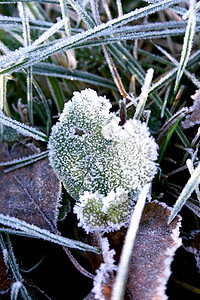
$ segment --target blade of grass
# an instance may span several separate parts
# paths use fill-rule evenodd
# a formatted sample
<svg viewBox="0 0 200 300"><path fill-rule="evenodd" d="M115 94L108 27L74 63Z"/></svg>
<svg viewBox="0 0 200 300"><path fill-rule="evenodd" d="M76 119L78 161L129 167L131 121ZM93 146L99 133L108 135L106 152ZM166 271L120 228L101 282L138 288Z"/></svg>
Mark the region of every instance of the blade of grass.
<svg viewBox="0 0 200 300"><path fill-rule="evenodd" d="M10 57L6 57L6 59L1 61L2 66L9 72L13 71L19 68L26 67L36 62L46 58L62 50L71 49L75 46L80 46L80 43L86 42L86 40L95 37L97 38L103 35L106 30L108 29L109 34L113 34L111 28L118 27L124 25L129 22L156 12L162 9L162 10L172 5L180 2L180 0L166 0L161 3L156 3L133 11L115 19L111 20L104 24L99 25L80 34L66 38L48 45L32 48L34 47L30 47L25 49L20 49L20 51L15 51ZM22 54L24 59L16 64L16 59L18 60L22 58ZM98 42L103 44L104 42L103 40ZM3 65L5 61L5 66ZM5 72L5 70L2 71Z"/></svg>
<svg viewBox="0 0 200 300"><path fill-rule="evenodd" d="M174 90L174 93L177 93L178 87L184 71L188 62L192 47L195 32L196 20L196 0L191 0L190 3L190 8L189 12L188 24L186 30L184 39L183 46L180 63L179 68L177 74Z"/></svg>
<svg viewBox="0 0 200 300"><path fill-rule="evenodd" d="M193 192L198 185L200 181L200 162L197 167L194 170L190 178L186 184L176 202L171 211L171 213L169 217L168 224L172 222L172 221L176 216Z"/></svg>
<svg viewBox="0 0 200 300"><path fill-rule="evenodd" d="M0 167L4 167L13 166L9 168L5 170L4 169L4 173L7 173L19 168L20 168L33 163L44 158L48 156L49 151L43 151L43 152L28 156L29 157L23 157L19 159L15 159L10 161L2 162L0 162Z"/></svg>
<svg viewBox="0 0 200 300"><path fill-rule="evenodd" d="M144 110L145 105L149 94L151 82L152 82L153 74L154 70L153 69L149 69L147 72L144 82L143 86L142 87L142 91L139 97L139 102L136 109L134 116L135 119L140 119Z"/></svg>
<svg viewBox="0 0 200 300"><path fill-rule="evenodd" d="M6 100L7 81L7 76L5 75L0 75L0 110L1 112L5 112ZM3 142L4 130L4 126L0 121L0 132L1 142Z"/></svg>
<svg viewBox="0 0 200 300"><path fill-rule="evenodd" d="M174 132L177 128L178 125L183 118L184 117L179 117L179 118L175 123L170 129L166 137L163 145L160 151L159 159L158 160L159 165L161 161L164 153L166 149L168 144L169 144L171 138Z"/></svg>
<svg viewBox="0 0 200 300"><path fill-rule="evenodd" d="M67 79L73 81L71 80L76 80L81 82L85 82L94 85L102 86L107 88L116 90L115 84L110 80L106 78L90 73L85 71L77 70L71 70L62 66L57 65L52 63L46 63L40 62L42 63L35 64L33 67L33 74L41 75L50 77L54 77Z"/></svg>
<svg viewBox="0 0 200 300"><path fill-rule="evenodd" d="M24 46L26 47L31 45L30 31L28 13L27 15L27 10L26 3L18 2L18 9L21 20L22 20L23 30ZM35 124L34 123L33 116L33 105L32 86L32 66L28 66L27 71L27 99L29 115L29 120L31 125Z"/></svg>
<svg viewBox="0 0 200 300"><path fill-rule="evenodd" d="M61 113L63 109L65 100L64 101L64 96L62 90L60 86L57 78L53 77L47 77L48 87L49 85L50 90L56 106L59 113Z"/></svg>
<svg viewBox="0 0 200 300"><path fill-rule="evenodd" d="M2 113L0 113L0 122L1 122L5 125L9 127L11 127L21 133L22 135L29 136L37 140L39 140L43 141L48 142L48 137L42 132L32 127L30 127L13 119L6 116Z"/></svg>
<svg viewBox="0 0 200 300"><path fill-rule="evenodd" d="M86 244L82 242L70 239L67 238L60 235L58 235L54 234L47 230L43 229L40 228L32 224L30 224L26 222L13 217L7 216L0 214L0 224L16 229L21 230L19 231L25 232L31 235L32 237L41 239L55 243L59 245L65 246L71 248L73 248L84 251L90 251L94 252L98 254L101 252L100 249Z"/></svg>
<svg viewBox="0 0 200 300"><path fill-rule="evenodd" d="M4 241L2 234L0 234L0 242L2 250L4 253L6 250L7 256L7 262L11 269L15 280L16 280L16 282L21 282L20 289L23 299L27 300L31 300L31 299L28 294L28 292L26 288L22 283L24 281L22 276L20 273L18 265L16 261L16 260L11 243L11 242L8 235L6 233L6 244Z"/></svg>

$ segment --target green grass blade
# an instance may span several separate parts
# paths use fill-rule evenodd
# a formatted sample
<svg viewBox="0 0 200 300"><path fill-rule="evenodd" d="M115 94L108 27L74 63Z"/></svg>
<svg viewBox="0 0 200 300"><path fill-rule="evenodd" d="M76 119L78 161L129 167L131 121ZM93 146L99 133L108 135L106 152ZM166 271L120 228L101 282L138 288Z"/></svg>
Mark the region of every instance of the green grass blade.
<svg viewBox="0 0 200 300"><path fill-rule="evenodd" d="M46 63L40 62L42 63L35 64L33 67L33 74L41 75L51 77L55 77L60 78L67 79L71 81L74 80L82 82L85 82L96 86L96 85L104 87L111 89L117 90L115 85L112 80L84 71L78 70L71 70L62 66L57 65L52 63Z"/></svg>
<svg viewBox="0 0 200 300"><path fill-rule="evenodd" d="M175 204L172 209L168 222L168 223L172 222L172 221L176 216L193 192L200 182L200 164L198 164L198 165L192 174L190 178L183 189Z"/></svg>
<svg viewBox="0 0 200 300"><path fill-rule="evenodd" d="M166 149L168 144L169 144L171 138L174 132L177 128L178 125L182 119L182 117L180 117L170 129L167 135L164 143L160 151L159 159L158 160L159 165L161 161L164 153Z"/></svg>
<svg viewBox="0 0 200 300"><path fill-rule="evenodd" d="M123 45L118 43L119 44L110 45L108 46L112 54L116 59L121 66L127 71L127 69L130 73L135 75L137 80L141 86L143 85L145 76L145 72L144 71L140 65L127 50ZM151 89L149 96L157 105L162 111L163 105L163 103L157 93L156 93ZM190 148L191 146L188 140L185 135L182 131L179 126L176 129L178 135L182 142L185 147ZM171 113L170 112L166 107L164 110L165 115L168 119L172 117ZM172 71L171 78L175 78L175 71L176 70ZM193 62L197 60L200 56L200 52L198 57L193 58ZM131 103L128 107L132 105ZM192 64L191 62L190 67Z"/></svg>
<svg viewBox="0 0 200 300"><path fill-rule="evenodd" d="M60 87L59 83L57 78L53 77L47 77L47 81L53 98L57 108L58 112L61 113L63 109L65 100L64 101L64 96L61 88Z"/></svg>
<svg viewBox="0 0 200 300"><path fill-rule="evenodd" d="M39 96L41 100L47 116L47 127L46 131L48 137L52 126L51 112L47 101L42 90L36 80L33 77L33 85Z"/></svg>

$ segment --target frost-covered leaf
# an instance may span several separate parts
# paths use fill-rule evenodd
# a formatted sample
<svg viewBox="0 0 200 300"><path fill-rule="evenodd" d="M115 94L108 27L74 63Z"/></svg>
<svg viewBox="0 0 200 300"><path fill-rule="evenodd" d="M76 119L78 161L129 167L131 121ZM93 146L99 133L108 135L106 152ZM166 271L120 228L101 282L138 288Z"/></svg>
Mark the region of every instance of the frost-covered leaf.
<svg viewBox="0 0 200 300"><path fill-rule="evenodd" d="M33 164L14 171L10 173L5 173L3 168L0 169L0 187L1 191L0 198L0 213L18 218L25 221L43 228L51 230L56 227L57 219L57 208L61 190L60 182L57 179L49 163L47 158ZM8 161L12 159L30 155L36 152L29 147L25 147L21 145L15 145L9 154L6 144L0 144L0 161Z"/></svg>
<svg viewBox="0 0 200 300"><path fill-rule="evenodd" d="M56 174L72 197L77 200L86 192L95 193L97 192L105 196L113 190L115 191L119 187L131 193L135 196L146 183L152 181L157 170L157 166L155 162L157 158L157 145L152 137L146 124L134 119L130 119L125 123L123 127L118 125L120 120L114 113L110 112L111 104L109 100L104 97L100 96L92 89L86 89L80 92L75 92L72 100L67 102L58 122L53 126L48 145L50 155L50 160Z"/></svg>
<svg viewBox="0 0 200 300"><path fill-rule="evenodd" d="M193 105L189 108L191 112L191 114L186 117L186 118L182 123L183 127L185 128L189 128L197 124L200 124L200 90L197 90L195 94L191 97L194 101Z"/></svg>
<svg viewBox="0 0 200 300"><path fill-rule="evenodd" d="M173 257L176 250L181 244L181 240L179 237L180 217L177 216L169 226L167 223L171 209L164 204L154 201L154 202L146 204L141 221L138 233L137 234L132 257L132 261L129 272L129 277L127 287L129 293L132 297L131 298L135 300L162 299L167 299L165 293L166 285L170 275L170 265L173 260Z"/></svg>

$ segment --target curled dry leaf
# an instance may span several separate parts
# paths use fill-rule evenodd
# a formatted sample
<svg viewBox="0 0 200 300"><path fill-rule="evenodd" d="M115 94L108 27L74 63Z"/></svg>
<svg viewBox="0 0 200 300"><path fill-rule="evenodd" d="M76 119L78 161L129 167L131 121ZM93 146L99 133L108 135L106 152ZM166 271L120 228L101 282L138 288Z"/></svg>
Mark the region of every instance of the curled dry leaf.
<svg viewBox="0 0 200 300"><path fill-rule="evenodd" d="M200 230L194 230L192 231L191 232L189 238L184 238L183 242L183 246L185 250L193 254L196 260L196 265L200 273Z"/></svg>
<svg viewBox="0 0 200 300"><path fill-rule="evenodd" d="M176 250L181 244L181 240L179 237L180 217L178 216L168 225L168 220L171 210L166 204L155 201L146 204L143 213L138 233L137 234L132 257L127 284L125 299L143 300L156 299L162 300L167 299L165 292L167 282L171 273L170 268L171 263ZM110 248L114 248L116 252L115 260L118 264L125 234L123 227L121 231L109 233L108 235L110 243ZM90 293L84 300L89 300L94 299L94 294ZM109 299L105 294L105 300Z"/></svg>
<svg viewBox="0 0 200 300"><path fill-rule="evenodd" d="M182 125L184 129L192 127L197 124L200 124L200 90L197 90L195 94L191 97L194 101L193 105L189 108L191 112L191 114L186 117L185 121L182 122Z"/></svg>
<svg viewBox="0 0 200 300"><path fill-rule="evenodd" d="M56 229L57 221L57 209L61 191L61 185L48 162L48 157L35 163L8 173L4 173L4 168L0 168L0 214L8 215L38 226L38 227L54 231ZM36 149L33 147L17 144L11 149L10 154L6 144L0 144L0 161L2 162L30 155L35 153Z"/></svg>

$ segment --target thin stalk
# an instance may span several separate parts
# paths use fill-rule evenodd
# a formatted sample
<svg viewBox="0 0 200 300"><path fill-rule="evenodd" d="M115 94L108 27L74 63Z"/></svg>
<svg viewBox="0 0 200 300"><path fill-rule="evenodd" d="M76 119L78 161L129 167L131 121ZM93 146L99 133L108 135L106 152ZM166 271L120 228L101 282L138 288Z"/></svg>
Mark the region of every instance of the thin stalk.
<svg viewBox="0 0 200 300"><path fill-rule="evenodd" d="M70 260L79 272L85 276L91 279L94 279L94 275L89 272L81 266L71 253L67 247L63 246L63 249L69 258Z"/></svg>
<svg viewBox="0 0 200 300"><path fill-rule="evenodd" d="M1 112L5 112L6 100L6 94L7 80L7 76L5 75L0 75L0 110ZM0 132L1 142L3 142L4 130L4 126L0 121Z"/></svg>

